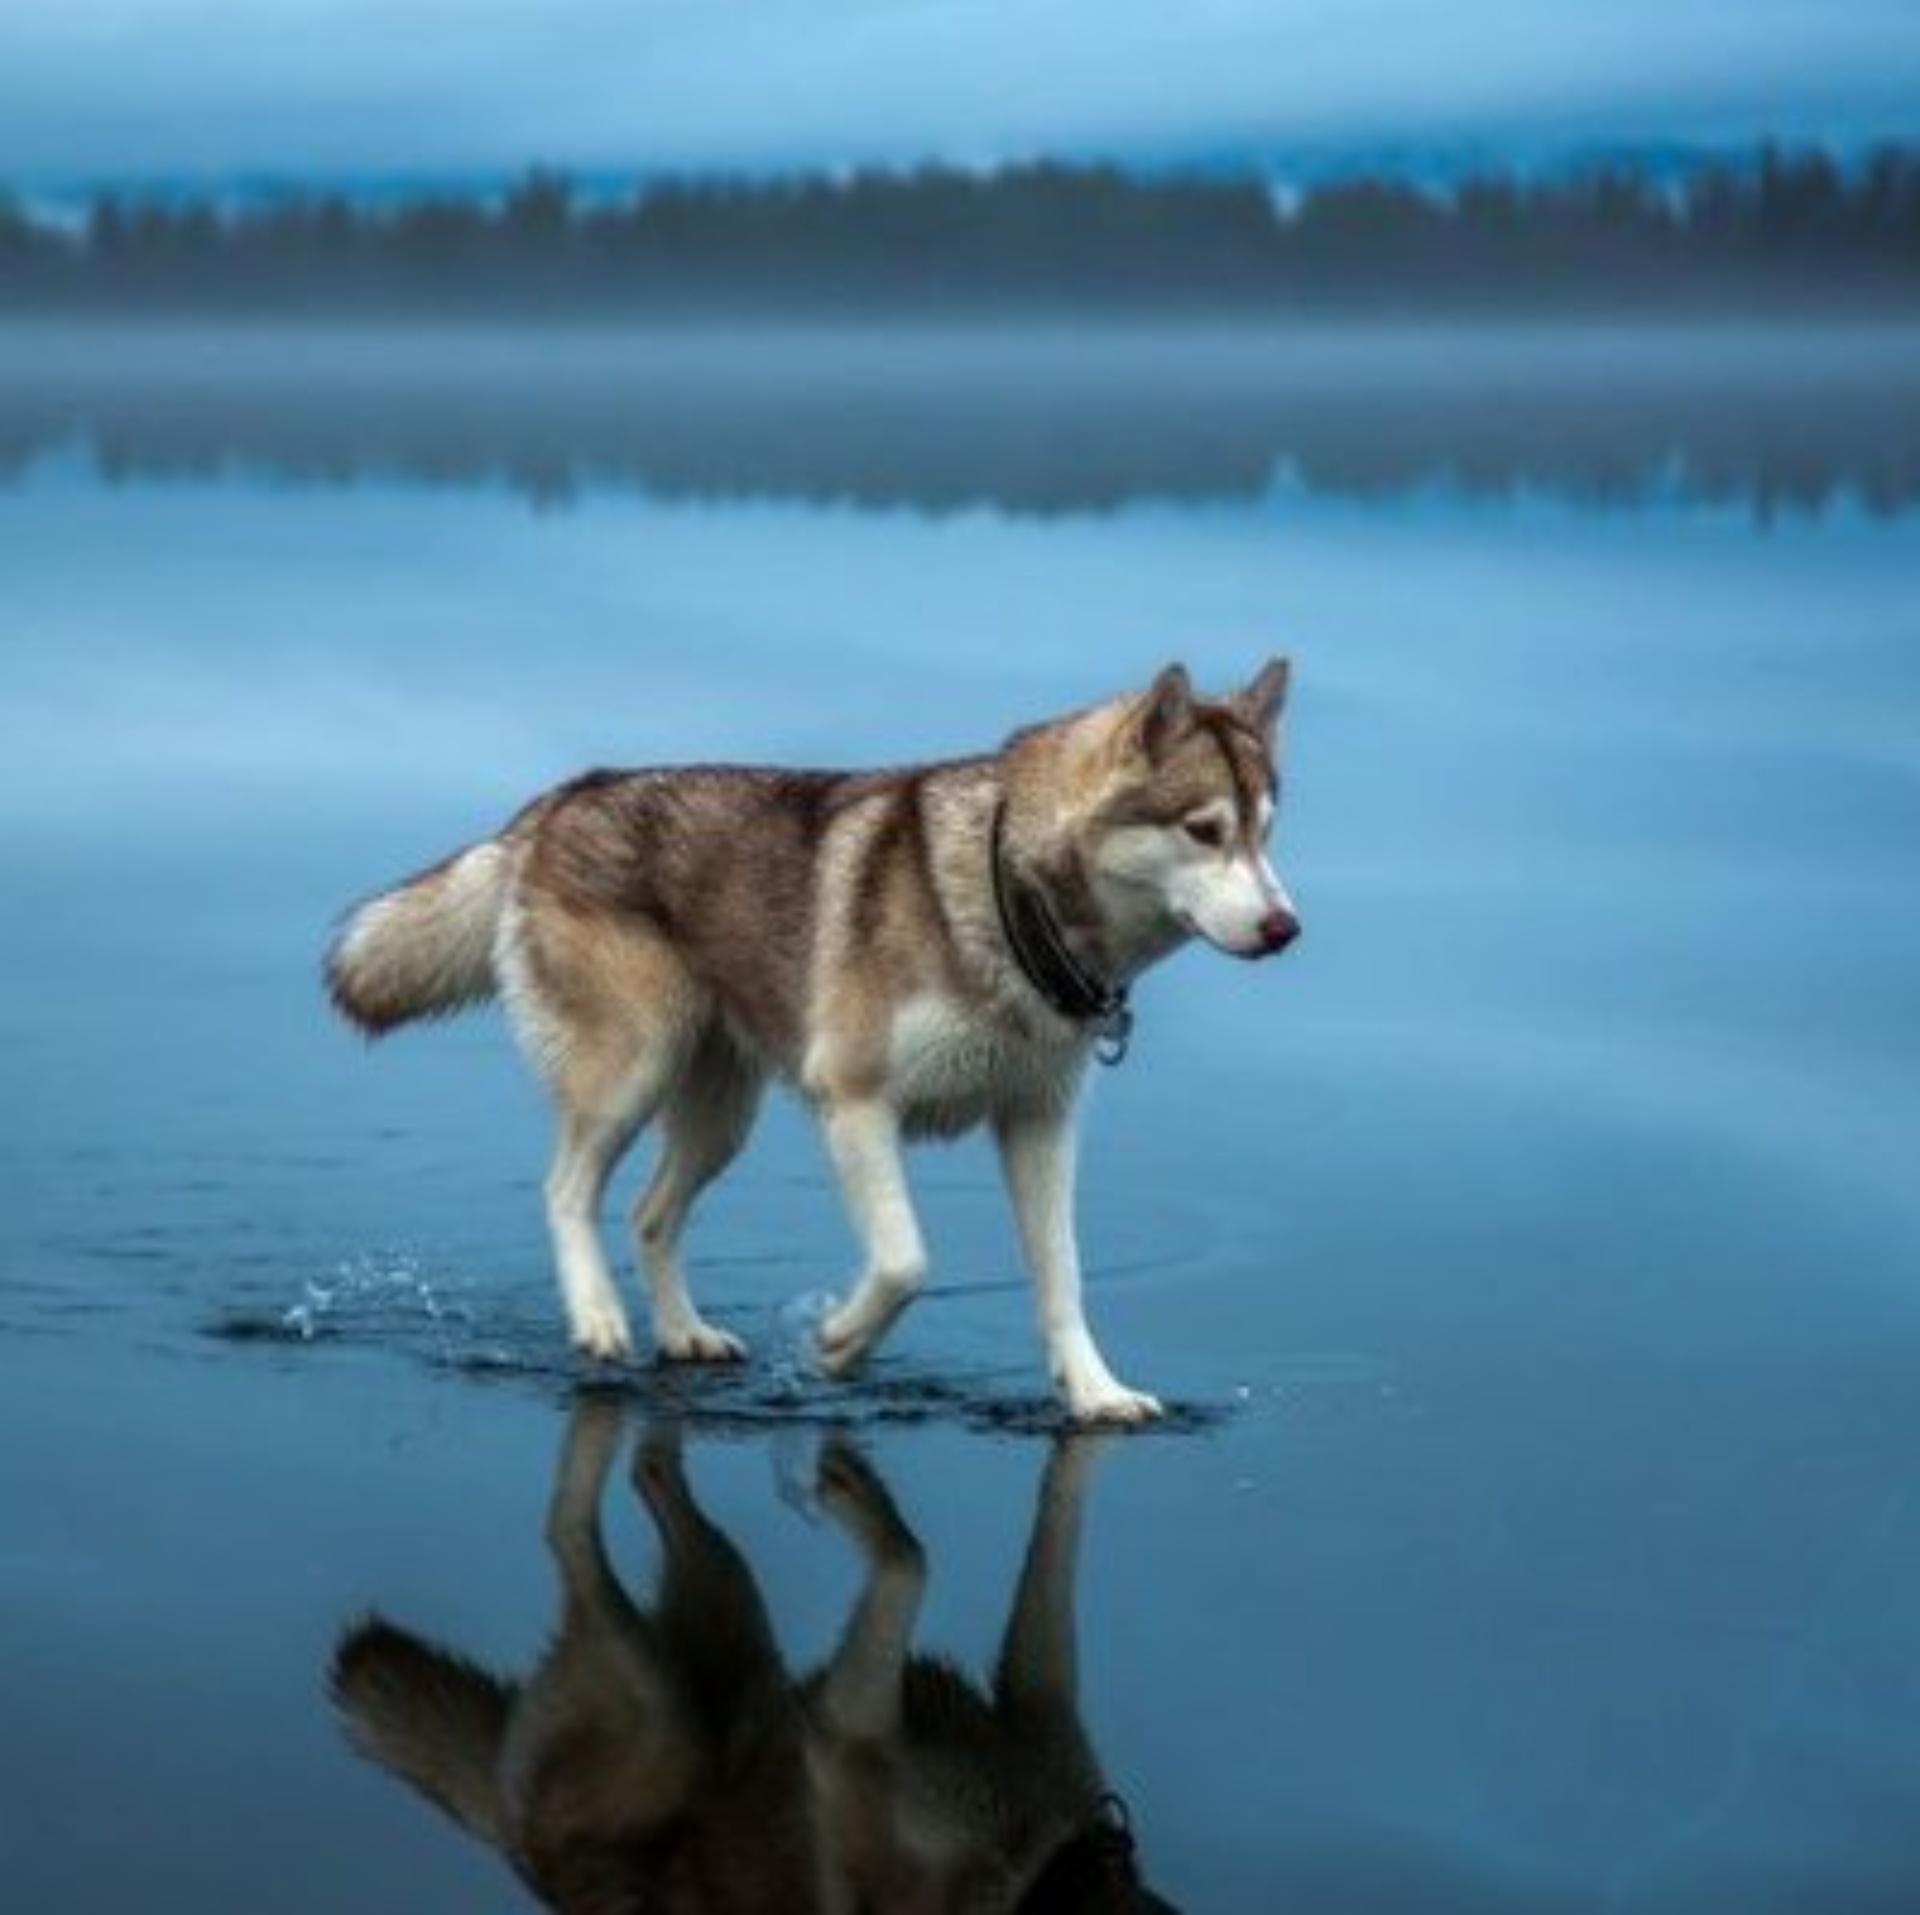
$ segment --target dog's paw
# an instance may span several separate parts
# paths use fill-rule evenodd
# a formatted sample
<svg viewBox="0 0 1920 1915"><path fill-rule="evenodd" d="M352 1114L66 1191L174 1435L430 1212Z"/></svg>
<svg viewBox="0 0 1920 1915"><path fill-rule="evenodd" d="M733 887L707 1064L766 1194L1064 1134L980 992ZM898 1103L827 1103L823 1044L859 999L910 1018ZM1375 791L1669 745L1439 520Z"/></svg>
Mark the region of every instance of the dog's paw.
<svg viewBox="0 0 1920 1915"><path fill-rule="evenodd" d="M867 1459L845 1437L831 1436L821 1447L815 1474L815 1494L818 1501L833 1514L844 1515L872 1506L886 1506L888 1499L883 1485Z"/></svg>
<svg viewBox="0 0 1920 1915"><path fill-rule="evenodd" d="M574 1349L587 1358L601 1362L621 1362L633 1356L633 1345L630 1330L623 1314L616 1306L610 1309L595 1308L576 1312L571 1327L571 1340Z"/></svg>
<svg viewBox="0 0 1920 1915"><path fill-rule="evenodd" d="M665 1424L650 1427L636 1446L632 1464L632 1478L634 1487L658 1517L663 1517L687 1498L681 1431L676 1425Z"/></svg>
<svg viewBox="0 0 1920 1915"><path fill-rule="evenodd" d="M1099 1388L1074 1393L1069 1400L1069 1411L1076 1423L1104 1426L1141 1426L1164 1418L1165 1410L1161 1400L1150 1394L1132 1390L1115 1382Z"/></svg>
<svg viewBox="0 0 1920 1915"><path fill-rule="evenodd" d="M886 1486L864 1457L845 1439L831 1439L822 1447L814 1489L820 1508L846 1531L872 1561L915 1570L923 1568L922 1549L900 1514Z"/></svg>
<svg viewBox="0 0 1920 1915"><path fill-rule="evenodd" d="M670 1362L687 1363L735 1364L746 1360L747 1347L739 1337L695 1317L691 1322L656 1333L660 1357Z"/></svg>
<svg viewBox="0 0 1920 1915"><path fill-rule="evenodd" d="M820 1370L829 1377L839 1379L849 1376L859 1368L872 1345L872 1337L862 1334L858 1326L847 1321L847 1312L843 1309L827 1317L818 1328L815 1339L815 1354Z"/></svg>

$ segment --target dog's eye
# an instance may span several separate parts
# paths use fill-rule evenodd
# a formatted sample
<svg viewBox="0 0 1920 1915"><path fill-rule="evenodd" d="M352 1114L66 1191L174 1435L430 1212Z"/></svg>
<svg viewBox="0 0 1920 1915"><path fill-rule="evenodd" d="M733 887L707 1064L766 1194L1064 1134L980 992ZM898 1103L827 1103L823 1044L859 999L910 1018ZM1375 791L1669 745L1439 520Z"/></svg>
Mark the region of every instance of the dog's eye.
<svg viewBox="0 0 1920 1915"><path fill-rule="evenodd" d="M1183 828L1187 836L1197 844L1210 849L1219 849L1225 843L1225 826L1215 817L1202 817L1183 821Z"/></svg>

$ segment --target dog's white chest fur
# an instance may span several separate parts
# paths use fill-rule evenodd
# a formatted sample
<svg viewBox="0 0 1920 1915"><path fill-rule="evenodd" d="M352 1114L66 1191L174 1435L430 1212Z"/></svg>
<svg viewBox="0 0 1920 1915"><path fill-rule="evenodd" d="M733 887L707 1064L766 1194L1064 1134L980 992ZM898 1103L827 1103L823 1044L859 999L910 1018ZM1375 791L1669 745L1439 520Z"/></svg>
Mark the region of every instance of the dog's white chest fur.
<svg viewBox="0 0 1920 1915"><path fill-rule="evenodd" d="M894 1015L889 1052L889 1091L908 1131L923 1134L952 1134L984 1121L998 1107L1055 1092L1074 1067L1074 1046L1024 1038L946 998L920 995L905 1002Z"/></svg>

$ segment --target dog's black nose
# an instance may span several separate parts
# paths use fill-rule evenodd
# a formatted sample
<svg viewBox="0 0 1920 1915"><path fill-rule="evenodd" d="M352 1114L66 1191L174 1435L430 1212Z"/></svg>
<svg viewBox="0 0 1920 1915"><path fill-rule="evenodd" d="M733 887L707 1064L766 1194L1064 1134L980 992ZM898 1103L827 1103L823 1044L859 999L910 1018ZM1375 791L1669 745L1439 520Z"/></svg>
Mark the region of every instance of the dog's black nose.
<svg viewBox="0 0 1920 1915"><path fill-rule="evenodd" d="M1259 927L1262 947L1267 954L1276 954L1283 950L1299 936L1301 928L1298 918L1284 907L1276 906L1265 915Z"/></svg>

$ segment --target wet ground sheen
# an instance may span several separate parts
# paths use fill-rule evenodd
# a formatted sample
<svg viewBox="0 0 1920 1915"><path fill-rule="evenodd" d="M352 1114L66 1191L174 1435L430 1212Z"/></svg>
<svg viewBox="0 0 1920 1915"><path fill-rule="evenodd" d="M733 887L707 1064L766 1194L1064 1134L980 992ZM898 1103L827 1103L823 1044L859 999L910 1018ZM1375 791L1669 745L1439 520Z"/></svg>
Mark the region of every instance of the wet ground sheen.
<svg viewBox="0 0 1920 1915"><path fill-rule="evenodd" d="M549 1499L597 1454L611 1559L641 1593L663 1560L662 1481L730 1539L794 1679L831 1660L863 1588L861 1534L910 1532L926 1575L912 1642L987 1676L1037 1536L1059 1555L1069 1479L1080 1723L1154 1891L1184 1910L1669 1915L1901 1911L1920 1901L1920 892L1920 516L1913 508L1915 358L1896 340L1507 339L1030 345L1007 367L846 339L676 350L471 340L304 357L263 337L47 363L44 337L3 340L0 646L0 1429L5 1449L0 1894L10 1908L405 1912L535 1905L501 1857L351 1745L328 1693L337 1643L369 1615L507 1677L528 1675L561 1613ZM805 1115L780 1104L692 1228L695 1290L755 1352L737 1373L589 1375L565 1355L538 1216L546 1117L497 1020L482 1016L368 1049L329 1018L316 963L346 902L492 827L530 792L587 764L722 759L849 765L963 752L1182 658L1223 684L1279 648L1297 665L1279 856L1307 934L1274 966L1187 953L1142 985L1133 1055L1094 1086L1085 1126L1083 1227L1096 1321L1117 1371L1176 1406L1152 1435L1071 1446L1048 1399L991 1157L973 1143L916 1155L934 1289L857 1386L814 1376L806 1336L852 1253Z"/></svg>

